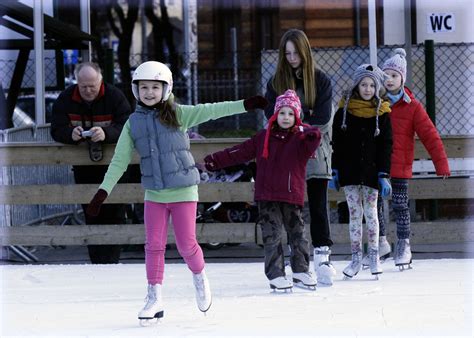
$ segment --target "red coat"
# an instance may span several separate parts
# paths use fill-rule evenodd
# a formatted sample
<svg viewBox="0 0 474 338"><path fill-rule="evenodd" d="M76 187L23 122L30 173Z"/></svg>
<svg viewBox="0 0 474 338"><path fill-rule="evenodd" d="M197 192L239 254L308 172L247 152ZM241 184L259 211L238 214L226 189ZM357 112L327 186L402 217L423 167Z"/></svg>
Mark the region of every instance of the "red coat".
<svg viewBox="0 0 474 338"><path fill-rule="evenodd" d="M255 201L272 201L285 202L302 206L304 205L306 165L308 160L316 150L320 142L321 135L318 127L310 127L303 132L299 131L272 131L269 140L269 155L267 159L262 158L266 130L262 130L250 139L236 146L215 153L206 157L205 161L211 158L215 164L215 169L223 168L250 161L256 158L257 170L255 182Z"/></svg>
<svg viewBox="0 0 474 338"><path fill-rule="evenodd" d="M430 156L434 164L437 176L450 175L449 166L446 153L441 139L434 125L420 102L416 100L409 89L405 88L406 95L403 97L391 107L392 111L389 115L391 120L393 142L391 160L391 167L390 176L396 178L405 178L407 179L412 177L412 166L414 159L415 132L420 139Z"/></svg>

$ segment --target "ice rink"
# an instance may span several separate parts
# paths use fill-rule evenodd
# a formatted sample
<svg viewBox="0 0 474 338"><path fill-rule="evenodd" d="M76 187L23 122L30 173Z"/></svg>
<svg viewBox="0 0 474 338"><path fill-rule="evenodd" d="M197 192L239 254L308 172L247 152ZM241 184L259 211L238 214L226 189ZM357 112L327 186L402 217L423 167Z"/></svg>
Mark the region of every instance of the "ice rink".
<svg viewBox="0 0 474 338"><path fill-rule="evenodd" d="M209 263L206 268L213 294L213 304L206 317L198 310L195 301L191 274L183 263L167 264L163 291L165 315L161 322L151 327L139 327L137 312L143 307L146 294L145 264L92 265L0 265L0 336L55 336L59 337L78 336L180 336L320 336L376 337L443 336L473 336L473 259L432 259L414 261L412 270L400 272L391 259L383 264L384 271L379 281L374 281L368 270L362 271L352 280L343 282L341 270L349 263L345 261L333 262L339 274L333 287L318 287L316 291L294 288L293 293L272 293L263 272L263 263Z"/></svg>

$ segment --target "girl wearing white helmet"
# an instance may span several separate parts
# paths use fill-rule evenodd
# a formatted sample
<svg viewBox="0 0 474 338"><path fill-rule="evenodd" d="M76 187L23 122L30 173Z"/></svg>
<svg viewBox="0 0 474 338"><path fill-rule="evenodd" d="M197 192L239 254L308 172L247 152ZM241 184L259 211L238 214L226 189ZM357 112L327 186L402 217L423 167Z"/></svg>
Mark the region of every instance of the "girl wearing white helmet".
<svg viewBox="0 0 474 338"><path fill-rule="evenodd" d="M161 62L151 61L142 64L135 70L132 80L132 90L137 102L137 108L126 123L118 141L113 157L103 181L88 207L87 213L93 215L99 212L101 206L130 163L134 149L140 154L141 181L145 191L145 225L146 233L145 256L148 291L144 308L139 312L138 317L142 325L147 325L164 315L161 288L164 274L164 260L169 218L172 217L178 251L192 272L196 295L197 304L200 311L205 312L211 307L211 294L208 281L204 269L205 264L203 254L196 238L196 211L200 176L191 153L187 129L209 120L232 115L259 108L263 109L267 103L266 99L260 96L255 96L244 100L209 104L200 104L193 106L175 104L172 93L173 83L171 70Z"/></svg>

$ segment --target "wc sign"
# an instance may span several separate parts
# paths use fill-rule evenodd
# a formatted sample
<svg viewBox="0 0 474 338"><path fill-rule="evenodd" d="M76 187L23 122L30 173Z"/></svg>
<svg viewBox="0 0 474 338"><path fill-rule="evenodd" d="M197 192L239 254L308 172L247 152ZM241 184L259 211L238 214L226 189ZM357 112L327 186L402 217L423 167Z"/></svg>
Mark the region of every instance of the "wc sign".
<svg viewBox="0 0 474 338"><path fill-rule="evenodd" d="M427 15L427 33L452 32L456 31L455 30L455 17L453 13L431 13Z"/></svg>

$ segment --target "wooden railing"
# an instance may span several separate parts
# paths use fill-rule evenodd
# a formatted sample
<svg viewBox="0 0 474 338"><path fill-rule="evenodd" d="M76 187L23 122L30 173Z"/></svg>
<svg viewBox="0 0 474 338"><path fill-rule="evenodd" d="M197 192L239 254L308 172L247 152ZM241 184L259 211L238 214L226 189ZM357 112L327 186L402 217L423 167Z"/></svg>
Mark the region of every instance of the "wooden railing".
<svg viewBox="0 0 474 338"><path fill-rule="evenodd" d="M0 227L0 245L76 245L99 244L137 244L144 243L144 232L143 225L126 224L122 225L99 225L58 226L52 225ZM100 164L109 165L114 149L114 145L107 145L103 147L104 157L101 162L90 162L87 149L83 146L73 146L54 143L2 143L0 147L0 166L64 164L62 165ZM21 204L73 204L88 203L98 188L98 185L82 184L63 185L52 184L48 185L0 185L0 204L14 205ZM410 182L409 193L411 199L461 199L474 198L474 180L465 175L450 178L445 180L435 177L419 179L415 178ZM413 223L412 230L413 241L424 243L469 242L474 241L474 229L473 222L462 219L439 222L421 222ZM261 241L259 230L254 223L197 223L197 231L199 242L239 243ZM199 189L200 202L253 202L253 183L236 182L234 183L218 183L200 184ZM474 136L444 137L443 141L449 158L474 158ZM244 141L244 139L207 139L192 141L191 151L198 163L206 155ZM140 184L118 184L105 203L142 203L144 194ZM348 243L347 224L332 224L331 228L333 240L340 243ZM428 154L417 139L415 154L416 159L428 159ZM329 190L329 201L344 201L343 193ZM138 156L134 156L132 163L138 163ZM173 242L173 236L169 236L169 241Z"/></svg>

